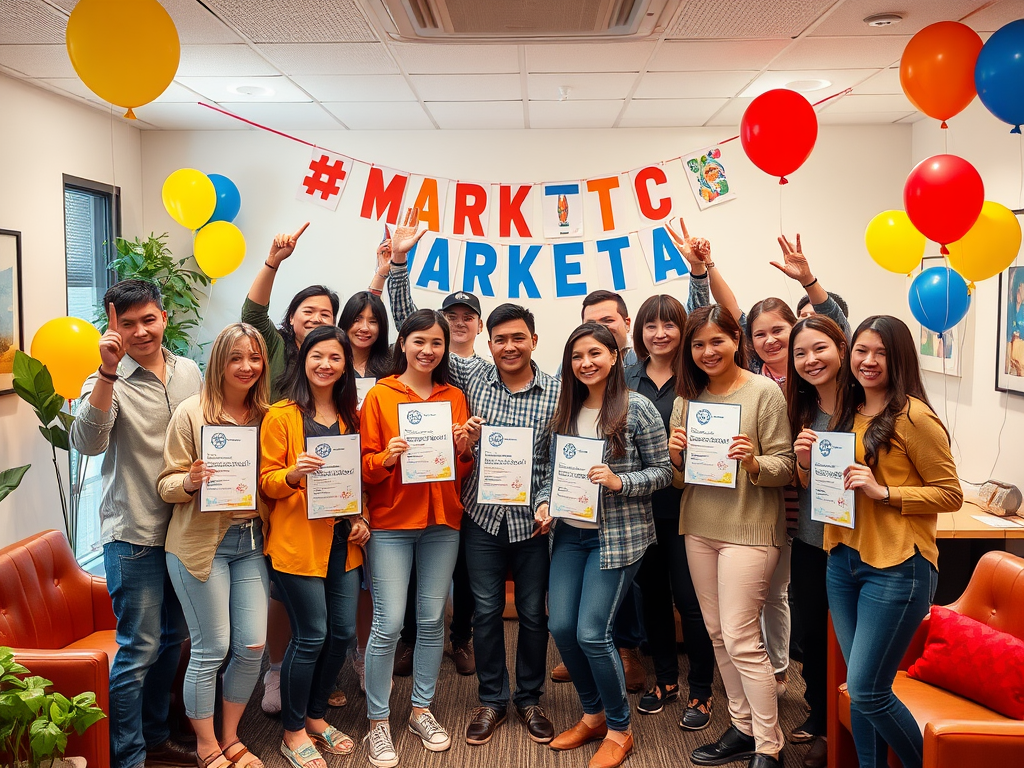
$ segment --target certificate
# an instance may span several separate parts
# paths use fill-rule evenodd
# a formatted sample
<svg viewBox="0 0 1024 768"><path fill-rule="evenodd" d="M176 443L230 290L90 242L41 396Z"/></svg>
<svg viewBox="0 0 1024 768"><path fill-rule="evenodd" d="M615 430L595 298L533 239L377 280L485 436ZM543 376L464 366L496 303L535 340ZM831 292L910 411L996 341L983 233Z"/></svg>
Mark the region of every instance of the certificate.
<svg viewBox="0 0 1024 768"><path fill-rule="evenodd" d="M357 409L360 409L367 394L372 387L377 383L377 379L370 377L358 377L355 379L357 394Z"/></svg>
<svg viewBox="0 0 1024 768"><path fill-rule="evenodd" d="M258 463L258 428L254 426L203 425L201 429L201 457L207 469L215 470L215 474L203 482L200 491L200 512L255 511Z"/></svg>
<svg viewBox="0 0 1024 768"><path fill-rule="evenodd" d="M454 445L451 403L447 401L432 402L398 403L400 435L409 445L408 451L401 456L402 484L410 484L443 481L454 481Z"/></svg>
<svg viewBox="0 0 1024 768"><path fill-rule="evenodd" d="M483 426L479 443L477 503L513 506L529 506L531 499L531 483L533 467L533 427L505 427Z"/></svg>
<svg viewBox="0 0 1024 768"><path fill-rule="evenodd" d="M690 401L687 410L686 433L687 446L685 451L684 472L685 482L689 484L737 488L738 460L728 458L728 452L734 437L740 434L741 406L737 404L727 404Z"/></svg>
<svg viewBox="0 0 1024 768"><path fill-rule="evenodd" d="M601 486L588 480L588 473L591 468L604 462L604 440L572 436L556 435L556 454L553 470L549 514L554 518L569 518L597 524Z"/></svg>
<svg viewBox="0 0 1024 768"><path fill-rule="evenodd" d="M817 441L811 447L810 486L811 520L851 528L855 526L855 491L844 489L843 471L856 462L856 439L854 433L840 432L819 432Z"/></svg>
<svg viewBox="0 0 1024 768"><path fill-rule="evenodd" d="M306 452L322 459L324 463L322 468L306 476L307 502L307 519L313 519L360 514L362 501L361 484L361 462L360 439L358 434L306 438Z"/></svg>

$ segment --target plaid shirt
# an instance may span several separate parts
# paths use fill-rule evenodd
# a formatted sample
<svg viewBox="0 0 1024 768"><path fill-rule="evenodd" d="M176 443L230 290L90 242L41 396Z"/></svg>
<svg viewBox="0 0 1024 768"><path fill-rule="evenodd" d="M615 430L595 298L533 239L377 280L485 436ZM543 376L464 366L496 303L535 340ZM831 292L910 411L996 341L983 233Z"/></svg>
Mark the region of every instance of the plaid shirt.
<svg viewBox="0 0 1024 768"><path fill-rule="evenodd" d="M463 390L468 401L471 414L482 418L486 426L534 427L534 440L531 506L507 506L477 503L479 461L462 486L462 499L466 515L493 536L497 536L503 518L507 520L510 542L514 543L531 537L534 525L534 511L538 496L549 482L549 450L550 436L548 425L555 409L559 392L558 382L531 363L535 376L527 387L517 392L510 392L502 380L495 365L479 357L463 358L451 355L451 384Z"/></svg>
<svg viewBox="0 0 1024 768"><path fill-rule="evenodd" d="M598 514L601 569L623 568L639 560L655 540L651 498L654 492L672 483L672 470L668 453L666 432L662 418L650 400L636 392L629 392L629 403L625 436L625 455L620 458L611 458L606 451L605 460L609 467L622 480L623 486L618 493L602 487ZM551 439L546 485L537 500L538 504L550 500L552 470L555 459L555 441Z"/></svg>

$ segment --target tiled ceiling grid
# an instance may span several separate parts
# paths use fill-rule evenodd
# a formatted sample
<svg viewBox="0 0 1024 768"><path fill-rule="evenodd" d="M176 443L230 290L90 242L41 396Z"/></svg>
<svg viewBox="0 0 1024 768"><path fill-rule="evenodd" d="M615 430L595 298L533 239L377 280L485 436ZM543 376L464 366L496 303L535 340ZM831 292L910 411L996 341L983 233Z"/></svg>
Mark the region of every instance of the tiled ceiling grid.
<svg viewBox="0 0 1024 768"><path fill-rule="evenodd" d="M246 118L284 130L337 128L384 129L586 128L713 125L735 126L753 95L800 80L828 80L830 85L808 95L812 102L850 87L854 93L819 107L823 123L892 123L920 118L902 92L895 67L910 36L927 24L944 19L962 19L983 34L1024 15L1024 0L902 0L898 6L891 0L683 0L655 40L513 45L425 44L394 42L367 8L373 0L160 0L175 21L183 47L177 80L155 103L136 109L143 129L236 129L243 124L196 106L196 101L212 102ZM63 47L66 21L77 0L0 0L0 71L108 111L77 77ZM872 14L899 11L904 21L891 27L869 28L862 20ZM258 93L240 96L238 87Z"/></svg>

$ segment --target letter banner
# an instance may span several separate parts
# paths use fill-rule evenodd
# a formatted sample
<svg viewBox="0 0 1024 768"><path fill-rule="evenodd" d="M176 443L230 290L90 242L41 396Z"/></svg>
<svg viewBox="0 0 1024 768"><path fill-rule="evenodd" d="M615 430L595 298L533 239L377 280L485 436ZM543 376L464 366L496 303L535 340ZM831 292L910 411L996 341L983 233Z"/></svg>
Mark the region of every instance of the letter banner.
<svg viewBox="0 0 1024 768"><path fill-rule="evenodd" d="M382 166L373 165L369 169L368 178L360 210L361 218L379 221L383 218L387 224L396 225L399 217L404 211L403 202L410 177L407 173Z"/></svg>
<svg viewBox="0 0 1024 768"><path fill-rule="evenodd" d="M307 200L335 212L345 187L357 161L352 158L314 147L311 158L295 197L300 200Z"/></svg>
<svg viewBox="0 0 1024 768"><path fill-rule="evenodd" d="M419 208L419 220L431 232L440 233L445 222L446 205L449 183L448 179L423 176L411 175L407 186L406 207Z"/></svg>
<svg viewBox="0 0 1024 768"><path fill-rule="evenodd" d="M689 272L688 264L672 240L670 235L664 226L642 229L638 234L641 247L649 268L655 285L678 278L688 276Z"/></svg>
<svg viewBox="0 0 1024 768"><path fill-rule="evenodd" d="M663 221L671 217L673 206L670 187L663 164L657 164L633 170L629 174L635 198L642 223L654 223Z"/></svg>
<svg viewBox="0 0 1024 768"><path fill-rule="evenodd" d="M541 185L541 196L543 233L544 239L582 238L584 233L583 199L581 181L573 181L546 183Z"/></svg>

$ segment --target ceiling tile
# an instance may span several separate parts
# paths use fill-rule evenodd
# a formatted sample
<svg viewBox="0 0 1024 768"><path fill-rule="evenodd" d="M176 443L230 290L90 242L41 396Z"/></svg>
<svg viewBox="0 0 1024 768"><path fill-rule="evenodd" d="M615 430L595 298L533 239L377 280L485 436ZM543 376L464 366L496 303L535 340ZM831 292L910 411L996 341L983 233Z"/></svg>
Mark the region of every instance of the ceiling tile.
<svg viewBox="0 0 1024 768"><path fill-rule="evenodd" d="M280 74L277 70L261 56L246 45L240 43L231 45L184 45L181 49L181 57L177 76L219 76L242 75L258 76Z"/></svg>
<svg viewBox="0 0 1024 768"><path fill-rule="evenodd" d="M234 43L240 42L239 36L213 14L203 3L195 0L159 0L171 16L177 29L182 45Z"/></svg>
<svg viewBox="0 0 1024 768"><path fill-rule="evenodd" d="M325 1L293 0L204 0L205 4L216 14L236 28L249 39L258 43L310 43L377 42L376 36L352 0L335 0Z"/></svg>
<svg viewBox="0 0 1024 768"><path fill-rule="evenodd" d="M623 100L603 100L581 101L568 100L563 102L555 101L530 101L529 107L530 128L612 128L624 102Z"/></svg>
<svg viewBox="0 0 1024 768"><path fill-rule="evenodd" d="M798 41L772 62L772 69L798 69L886 68L899 60L910 38L906 36L889 36L863 37L805 38Z"/></svg>
<svg viewBox="0 0 1024 768"><path fill-rule="evenodd" d="M0 45L9 44L65 44L66 17L49 6L18 0L0 0L0 18L4 19L0 27Z"/></svg>
<svg viewBox="0 0 1024 768"><path fill-rule="evenodd" d="M441 129L520 129L524 128L523 101L490 101L488 102L430 102L425 105Z"/></svg>
<svg viewBox="0 0 1024 768"><path fill-rule="evenodd" d="M339 74L355 75L364 74L398 74L399 70L384 45L367 43L346 44L270 44L259 46L260 50L287 75L313 74L324 75Z"/></svg>
<svg viewBox="0 0 1024 768"><path fill-rule="evenodd" d="M742 98L738 97L731 100L718 112L705 123L710 126L728 126L737 131L743 114L752 101L752 98Z"/></svg>
<svg viewBox="0 0 1024 768"><path fill-rule="evenodd" d="M718 110L727 103L727 99L632 99L618 127L654 127L701 126Z"/></svg>
<svg viewBox="0 0 1024 768"><path fill-rule="evenodd" d="M163 130L236 130L249 128L245 124L197 104L171 103L154 103L134 108L138 120Z"/></svg>
<svg viewBox="0 0 1024 768"><path fill-rule="evenodd" d="M742 41L697 41L681 42L667 41L659 49L649 67L649 71L701 71L705 69L725 70L759 70L769 65L772 59L788 46L792 41L788 40L746 40Z"/></svg>
<svg viewBox="0 0 1024 768"><path fill-rule="evenodd" d="M360 102L332 103L328 102L322 105L334 114L352 130L429 130L435 127L418 102Z"/></svg>
<svg viewBox="0 0 1024 768"><path fill-rule="evenodd" d="M849 125L872 124L892 124L911 114L903 110L898 112L869 112L858 114L837 113L833 114L825 113L819 115L819 123L825 125Z"/></svg>
<svg viewBox="0 0 1024 768"><path fill-rule="evenodd" d="M900 80L898 67L883 69L878 73L862 83L856 86L855 93L860 94L898 94L903 92Z"/></svg>
<svg viewBox="0 0 1024 768"><path fill-rule="evenodd" d="M416 97L403 76L399 75L298 75L290 78L321 102L349 101L358 102L416 101Z"/></svg>
<svg viewBox="0 0 1024 768"><path fill-rule="evenodd" d="M834 102L822 106L821 114L865 114L873 112L898 112L905 114L916 110L905 95L863 95L851 94L832 101Z"/></svg>
<svg viewBox="0 0 1024 768"><path fill-rule="evenodd" d="M655 42L625 42L613 43L526 45L527 70L532 73L557 72L639 72L645 66L655 46Z"/></svg>
<svg viewBox="0 0 1024 768"><path fill-rule="evenodd" d="M811 103L840 92L872 77L876 70L868 69L852 69L840 70L825 69L821 70L771 70L762 74L741 93L745 97L755 97L769 90L787 87L803 93ZM813 84L815 80L829 83L815 89Z"/></svg>
<svg viewBox="0 0 1024 768"><path fill-rule="evenodd" d="M570 88L568 98L572 100L624 99L629 93L638 76L633 73L565 73L561 74L528 74L528 88L531 101L545 100L550 101L560 101L559 88L564 86Z"/></svg>
<svg viewBox="0 0 1024 768"><path fill-rule="evenodd" d="M0 64L29 77L40 78L64 78L77 76L68 56L66 47L63 43L58 45L0 45Z"/></svg>
<svg viewBox="0 0 1024 768"><path fill-rule="evenodd" d="M278 130L321 130L338 129L342 127L333 116L319 105L309 102L281 104L270 103L258 104L226 104L224 108L242 117Z"/></svg>
<svg viewBox="0 0 1024 768"><path fill-rule="evenodd" d="M59 90L96 103L106 105L99 96L92 92L81 79L77 78L53 78L41 79L33 81L44 84ZM199 100L199 96L176 82L172 82L164 92L154 102L159 103L193 103Z"/></svg>
<svg viewBox="0 0 1024 768"><path fill-rule="evenodd" d="M907 2L895 4L890 0L846 0L818 26L809 34L814 37L827 36L871 35L913 35L929 24L944 20L958 20L992 1L990 0L928 0L924 2ZM889 26L877 28L870 27L862 21L871 15L894 12L903 16L903 21Z"/></svg>
<svg viewBox="0 0 1024 768"><path fill-rule="evenodd" d="M440 101L515 100L523 97L519 74L477 74L475 75L414 75L409 77L413 86L423 101Z"/></svg>
<svg viewBox="0 0 1024 768"><path fill-rule="evenodd" d="M183 85L197 92L207 99L220 103L310 102L312 98L283 76L254 77L230 76L228 77L179 77L178 81ZM248 96L237 91L247 86L258 88L263 92Z"/></svg>
<svg viewBox="0 0 1024 768"><path fill-rule="evenodd" d="M835 0L775 0L771 3L757 3L746 0L688 0L668 31L668 37L697 39L706 38L792 38L802 33L822 14L835 4Z"/></svg>
<svg viewBox="0 0 1024 768"><path fill-rule="evenodd" d="M390 46L408 73L413 74L445 73L450 74L493 73L519 73L518 51L515 45L460 45L395 43Z"/></svg>
<svg viewBox="0 0 1024 768"><path fill-rule="evenodd" d="M757 71L745 72L661 72L645 74L635 94L635 98L681 98L731 98L747 86L753 78L757 76Z"/></svg>
<svg viewBox="0 0 1024 768"><path fill-rule="evenodd" d="M995 3L964 20L964 22L979 32L993 32L1012 21L1024 18L1024 0L1001 0Z"/></svg>

